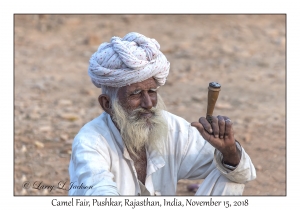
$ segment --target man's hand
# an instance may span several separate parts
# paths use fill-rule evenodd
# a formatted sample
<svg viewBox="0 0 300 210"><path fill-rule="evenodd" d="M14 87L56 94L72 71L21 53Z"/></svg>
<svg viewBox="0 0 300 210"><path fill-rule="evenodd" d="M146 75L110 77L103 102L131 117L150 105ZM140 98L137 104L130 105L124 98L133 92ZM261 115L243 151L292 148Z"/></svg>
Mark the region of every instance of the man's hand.
<svg viewBox="0 0 300 210"><path fill-rule="evenodd" d="M214 147L220 151L223 155L223 162L228 165L235 166L239 164L240 159L241 155L239 150L237 149L235 141L234 134L231 121L228 117L224 116L212 116L212 124L209 123L206 118L202 117L198 120L200 121L191 123L192 126L197 128L205 140L206 140Z"/></svg>

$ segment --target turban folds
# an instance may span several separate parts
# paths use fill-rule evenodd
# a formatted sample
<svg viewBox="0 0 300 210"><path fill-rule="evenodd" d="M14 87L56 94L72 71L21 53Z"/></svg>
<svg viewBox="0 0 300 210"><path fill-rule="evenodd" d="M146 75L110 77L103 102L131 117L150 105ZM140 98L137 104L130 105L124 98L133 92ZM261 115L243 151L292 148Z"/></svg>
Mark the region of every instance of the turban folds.
<svg viewBox="0 0 300 210"><path fill-rule="evenodd" d="M101 85L116 87L121 87L135 83L140 82L152 77L156 80L157 85L161 86L165 84L166 78L169 73L170 64L160 50L160 44L154 39L148 38L141 34L132 31L123 38L116 37L112 37L109 43L104 43L100 45L97 51L91 57L89 63L88 73L93 83L96 87L101 88Z"/></svg>

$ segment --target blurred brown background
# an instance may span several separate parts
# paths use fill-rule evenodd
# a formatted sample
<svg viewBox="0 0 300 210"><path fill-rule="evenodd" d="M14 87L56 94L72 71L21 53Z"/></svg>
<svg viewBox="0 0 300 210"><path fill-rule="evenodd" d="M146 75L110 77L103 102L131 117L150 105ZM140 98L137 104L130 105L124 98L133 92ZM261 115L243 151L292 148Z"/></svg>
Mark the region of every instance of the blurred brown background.
<svg viewBox="0 0 300 210"><path fill-rule="evenodd" d="M15 107L14 172L14 195L67 195L67 191L56 189L25 189L21 186L26 182L32 184L36 181L42 182L41 186L56 185L60 181L66 182L67 187L69 180L68 168L70 157L72 140L81 127L102 112L96 99L101 92L90 81L87 72L89 58L102 42L109 42L112 36L124 37L128 32L135 31L155 39L160 43L162 51L171 63L170 73L166 85L160 88L160 92L170 112L180 116L191 122L205 115L208 82L217 81L223 86L213 115L225 115L233 119L236 137L250 156L257 170L257 179L246 185L244 195L286 195L286 115L285 110L286 88L285 53L286 15L14 15L15 68L14 103ZM181 180L178 184L177 195L194 195L186 190L187 184L201 182L201 180Z"/></svg>

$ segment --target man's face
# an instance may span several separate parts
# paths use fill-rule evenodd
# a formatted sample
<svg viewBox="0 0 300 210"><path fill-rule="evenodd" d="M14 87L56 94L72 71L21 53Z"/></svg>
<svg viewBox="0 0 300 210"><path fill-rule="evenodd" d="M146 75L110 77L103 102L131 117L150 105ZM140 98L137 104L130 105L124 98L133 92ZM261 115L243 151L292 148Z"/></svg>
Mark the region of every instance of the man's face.
<svg viewBox="0 0 300 210"><path fill-rule="evenodd" d="M141 107L144 111L141 113L141 117L147 118L151 118L152 114L149 110L157 105L157 92L156 92L158 87L156 84L155 80L152 78L150 78L144 81L132 84L128 86L121 87L118 92L118 97L120 105L124 108L125 111L129 113Z"/></svg>
<svg viewBox="0 0 300 210"><path fill-rule="evenodd" d="M167 122L163 116L162 107L163 101L158 96L156 90L158 89L154 79L151 78L144 81L120 88L118 92L118 100L114 101L112 105L113 112L112 119L117 126L124 142L129 152L135 154L145 145L155 148L159 151L161 150L163 143L167 135Z"/></svg>

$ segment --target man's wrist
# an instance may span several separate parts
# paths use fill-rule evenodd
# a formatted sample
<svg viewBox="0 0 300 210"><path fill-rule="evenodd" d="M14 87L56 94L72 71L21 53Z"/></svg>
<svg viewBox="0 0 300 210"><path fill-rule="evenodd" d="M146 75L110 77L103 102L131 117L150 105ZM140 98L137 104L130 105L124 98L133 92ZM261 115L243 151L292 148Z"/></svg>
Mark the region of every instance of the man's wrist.
<svg viewBox="0 0 300 210"><path fill-rule="evenodd" d="M235 140L236 150L236 151L234 155L230 155L226 157L222 154L223 158L222 156L222 165L227 168L233 170L236 168L240 161L241 157L241 147L238 141Z"/></svg>

